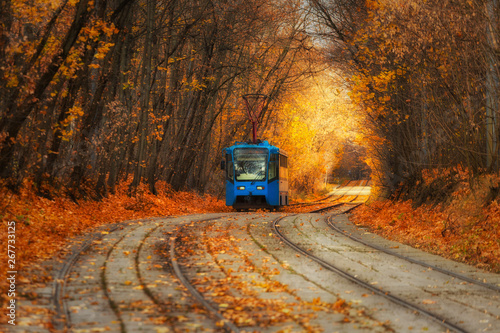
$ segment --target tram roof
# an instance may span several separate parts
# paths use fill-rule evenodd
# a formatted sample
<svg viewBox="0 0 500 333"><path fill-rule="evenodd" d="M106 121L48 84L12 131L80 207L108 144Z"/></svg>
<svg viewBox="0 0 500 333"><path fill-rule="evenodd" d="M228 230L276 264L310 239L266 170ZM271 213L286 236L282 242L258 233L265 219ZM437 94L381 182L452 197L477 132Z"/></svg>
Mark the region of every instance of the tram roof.
<svg viewBox="0 0 500 333"><path fill-rule="evenodd" d="M272 145L266 140L265 140L255 144L247 142L237 142L232 146L224 148L223 151L225 151L228 153L232 153L235 148L265 148L269 149L271 153L279 153L283 155L288 156L288 154L283 150L278 147Z"/></svg>

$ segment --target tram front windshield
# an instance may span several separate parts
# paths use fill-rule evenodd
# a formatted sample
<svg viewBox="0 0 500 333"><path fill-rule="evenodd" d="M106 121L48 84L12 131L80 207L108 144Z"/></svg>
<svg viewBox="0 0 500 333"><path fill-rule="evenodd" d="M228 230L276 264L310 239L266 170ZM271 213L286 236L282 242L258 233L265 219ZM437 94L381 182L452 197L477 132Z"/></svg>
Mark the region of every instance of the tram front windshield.
<svg viewBox="0 0 500 333"><path fill-rule="evenodd" d="M234 164L236 180L239 181L261 181L266 179L267 170L268 150L259 148L236 148L234 151Z"/></svg>

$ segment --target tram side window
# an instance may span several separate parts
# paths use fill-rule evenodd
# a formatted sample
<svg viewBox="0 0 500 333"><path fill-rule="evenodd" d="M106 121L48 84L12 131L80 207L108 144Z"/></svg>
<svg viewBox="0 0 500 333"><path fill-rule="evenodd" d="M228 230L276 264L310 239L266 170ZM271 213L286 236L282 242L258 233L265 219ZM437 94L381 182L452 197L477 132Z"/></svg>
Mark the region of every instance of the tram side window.
<svg viewBox="0 0 500 333"><path fill-rule="evenodd" d="M278 157L280 155L275 154L271 154L270 158L269 167L269 182L271 182L277 179L279 170Z"/></svg>
<svg viewBox="0 0 500 333"><path fill-rule="evenodd" d="M232 158L231 154L226 154L226 171L227 179L231 181L232 183L234 180L234 169L233 165Z"/></svg>
<svg viewBox="0 0 500 333"><path fill-rule="evenodd" d="M283 155L280 155L279 158L280 165L279 168L280 175L280 179L287 180L288 178L288 174L287 157Z"/></svg>

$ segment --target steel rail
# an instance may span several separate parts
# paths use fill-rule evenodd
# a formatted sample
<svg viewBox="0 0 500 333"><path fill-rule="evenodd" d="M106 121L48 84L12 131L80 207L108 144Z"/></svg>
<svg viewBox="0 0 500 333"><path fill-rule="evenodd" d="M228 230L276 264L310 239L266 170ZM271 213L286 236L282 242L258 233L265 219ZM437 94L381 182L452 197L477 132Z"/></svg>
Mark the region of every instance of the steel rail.
<svg viewBox="0 0 500 333"><path fill-rule="evenodd" d="M288 207L303 206L303 207L316 205L321 204L332 203L337 202L341 199L347 195L345 193L340 195L331 201L329 202L323 202L335 196L334 194L331 194L312 202L302 203L297 203L289 204ZM366 182L366 184L354 185L348 185L336 188L341 189L348 191L356 186L365 187L369 180L364 180L361 182ZM334 203L334 205L320 209L311 211L311 213L317 213L331 209L329 208L334 208L339 205ZM359 193L364 189L361 189L354 197L354 198L346 202L338 203L340 204L345 203L349 203L355 200L359 195ZM348 182L351 183L352 181Z"/></svg>
<svg viewBox="0 0 500 333"><path fill-rule="evenodd" d="M358 207L362 203L352 203L361 195L359 195L363 189L359 190L358 194L354 195L354 197L348 201L344 202L340 202L331 206L326 207L311 211L310 213L321 213L340 206L346 204L353 204L354 206L347 210L343 212L344 214ZM337 201L344 196L346 195L344 194L340 196L340 197L333 201L333 202ZM359 185L362 186L364 185ZM350 186L353 187L355 186Z"/></svg>
<svg viewBox="0 0 500 333"><path fill-rule="evenodd" d="M332 194L331 194L312 202L298 203L290 204L287 206L308 206L313 205L320 204L334 196L336 195ZM345 196L345 194L341 194L331 202L335 202L339 200ZM337 189L353 188L355 186L344 186L342 187L338 187Z"/></svg>
<svg viewBox="0 0 500 333"><path fill-rule="evenodd" d="M170 261L176 276L191 294L211 313L216 317L223 322L224 327L226 331L232 331L230 332L241 333L238 327L227 319L214 307L203 296L189 281L182 271L177 259L175 249L176 240L180 231L187 225L192 223L192 221L182 224L177 231L170 239ZM220 218L218 217L214 218L200 221L198 222L206 222Z"/></svg>
<svg viewBox="0 0 500 333"><path fill-rule="evenodd" d="M108 282L106 278L107 264L112 253L116 249L117 245L123 241L127 235L141 227L142 226L137 226L126 233L116 242L110 248L106 256L106 260L101 270L101 279L103 286L103 290L112 310L117 317L120 323L121 332L126 333L127 329L118 306L110 294L108 286ZM164 307L154 295L144 282L139 267L139 257L146 239L154 232L162 226L160 223L155 226L150 228L150 230L146 232L143 238L139 241L139 245L136 249L134 260L136 275L141 286L141 291L155 304L160 308L160 311L165 311Z"/></svg>
<svg viewBox="0 0 500 333"><path fill-rule="evenodd" d="M429 268L433 270L447 275L461 280L463 281L481 286L500 293L500 287L477 280L458 273L453 272L437 266L429 264L425 262L415 259L409 257L388 249L384 247L373 244L345 232L338 227L334 225L332 219L334 215L327 217L327 224L330 228L339 233L353 240L366 246L385 253L424 267ZM349 210L355 209L354 207Z"/></svg>
<svg viewBox="0 0 500 333"><path fill-rule="evenodd" d="M331 209L345 205L353 205L355 206L351 207L345 211L344 211L338 214L344 214L356 208L362 204L358 203L351 203L357 196L354 199L348 202L344 202L335 204L331 206L326 207L311 211L308 213L320 213L331 210Z"/></svg>
<svg viewBox="0 0 500 333"><path fill-rule="evenodd" d="M93 245L95 241L101 240L106 234L101 233L101 231L105 231L109 234L132 221L127 221L114 224L109 229L96 231L78 247L72 251L70 256L65 260L61 268L54 277L54 280L52 284L52 306L55 313L52 319L52 324L56 330L63 330L68 331L71 327L71 312L66 304L64 296L67 284L68 278L72 268L82 253L86 251ZM129 233L136 229L135 228L127 232L119 241L114 243L107 254L107 258L109 256L115 246ZM104 289L105 296L110 300L107 290ZM118 315L118 319L120 322L121 329L123 330L123 324ZM139 221L149 221L152 219L144 219ZM151 230L146 237L150 234L154 230ZM142 242L140 246L142 248Z"/></svg>
<svg viewBox="0 0 500 333"><path fill-rule="evenodd" d="M67 282L68 276L72 267L76 262L79 256L84 252L89 249L94 242L103 238L103 234L99 233L95 233L91 238L87 240L77 249L73 251L68 259L64 261L63 265L56 275L52 285L53 292L52 293L52 302L55 312L52 322L56 330L67 330L70 328L71 314L64 300L64 295ZM115 231L123 224L116 224L106 231L110 233Z"/></svg>
<svg viewBox="0 0 500 333"><path fill-rule="evenodd" d="M120 325L120 329L122 333L126 333L126 328L125 323L122 317L117 304L112 298L110 294L110 290L108 288L108 283L106 277L107 265L112 253L116 248L119 243L121 243L130 232L129 230L117 241L111 246L106 255L106 258L100 272L101 282L103 289L103 291L107 299L111 309L117 318ZM138 228L138 226L132 230L132 231Z"/></svg>
<svg viewBox="0 0 500 333"><path fill-rule="evenodd" d="M314 210L313 210L308 213L321 213L332 209L338 207L342 206L346 203L336 203L336 204L329 206Z"/></svg>
<svg viewBox="0 0 500 333"><path fill-rule="evenodd" d="M369 284L364 281L359 279L343 270L323 260L307 251L291 241L279 229L279 222L285 217L281 217L274 220L272 224L272 230L283 242L293 249L319 264L323 267L360 286L399 305L421 314L433 320L448 329L462 333L468 333L468 331L450 322L444 318L391 294L388 292Z"/></svg>

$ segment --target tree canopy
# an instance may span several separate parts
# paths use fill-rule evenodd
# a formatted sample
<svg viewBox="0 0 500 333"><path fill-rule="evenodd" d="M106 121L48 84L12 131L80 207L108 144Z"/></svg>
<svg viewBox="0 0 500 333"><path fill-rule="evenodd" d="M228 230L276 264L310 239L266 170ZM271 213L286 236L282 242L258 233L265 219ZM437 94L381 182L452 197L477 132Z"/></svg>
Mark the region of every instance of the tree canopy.
<svg viewBox="0 0 500 333"><path fill-rule="evenodd" d="M351 100L364 115L363 130L365 144L368 148L368 159L373 171L374 180L385 189L386 194L393 193L398 184L404 183L412 187L422 181L422 172L427 169L467 169L473 174L498 171L498 129L500 61L499 36L499 2L495 0L478 0L464 1L450 0L410 1L388 0L310 0L318 22L318 35L328 42L325 51L350 82Z"/></svg>
<svg viewBox="0 0 500 333"><path fill-rule="evenodd" d="M295 169L295 188L308 188L328 169L337 164L344 143L349 141L366 146L366 161L372 169L374 180L387 193L393 193L399 184L418 185L424 170L466 168L474 174L498 170L499 61L499 4L497 0L430 0L425 2L392 0L257 0L251 1L187 0L70 0L44 1L9 0L0 5L0 146L0 175L16 187L27 177L32 177L40 190L45 184L66 186L72 195L82 195L82 182L90 183L98 198L113 190L119 181L128 181L132 193L141 183L147 183L154 194L157 180L167 181L174 189L191 188L202 192L215 189L222 181L220 172L216 172L222 148L236 141L246 141L251 128L240 96L258 92L268 95L261 121L261 134L293 153L290 166Z"/></svg>
<svg viewBox="0 0 500 333"><path fill-rule="evenodd" d="M119 180L131 177L131 191L142 182L147 182L154 193L157 179L167 180L176 190L187 186L203 192L213 178L213 171L218 162L222 147L247 131L248 124L239 104L241 95L247 93L264 93L271 96L262 116L269 117L273 111L271 104L313 72L309 62L312 50L310 38L305 32L305 13L299 1L222 1L203 0L195 1L173 0L158 1L132 0L30 1L15 0L2 2L1 13L2 18L0 65L1 85L0 116L0 174L17 186L26 176L34 176L37 184L64 184L76 195L83 180L92 182L96 193L103 195L113 190Z"/></svg>

